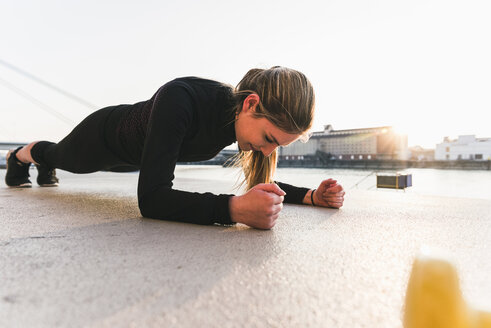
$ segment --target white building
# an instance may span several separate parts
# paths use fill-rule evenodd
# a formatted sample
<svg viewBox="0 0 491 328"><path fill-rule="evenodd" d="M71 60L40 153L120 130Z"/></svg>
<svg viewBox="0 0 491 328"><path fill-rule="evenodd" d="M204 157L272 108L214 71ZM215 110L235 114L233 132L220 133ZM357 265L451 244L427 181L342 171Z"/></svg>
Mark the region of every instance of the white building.
<svg viewBox="0 0 491 328"><path fill-rule="evenodd" d="M436 145L435 154L435 160L491 160L491 138L476 138L475 135L462 135L464 136L459 136L457 140L451 140L447 137L445 137L443 142Z"/></svg>

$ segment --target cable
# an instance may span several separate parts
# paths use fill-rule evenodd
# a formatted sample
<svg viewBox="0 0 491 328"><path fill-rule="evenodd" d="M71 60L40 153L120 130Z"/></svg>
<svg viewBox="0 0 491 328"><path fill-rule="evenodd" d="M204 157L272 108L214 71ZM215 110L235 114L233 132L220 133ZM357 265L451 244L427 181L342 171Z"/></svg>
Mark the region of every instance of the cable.
<svg viewBox="0 0 491 328"><path fill-rule="evenodd" d="M70 119L57 111L57 110L45 104L19 88L8 82L0 78L0 84L2 84L6 87L33 103L42 109L56 117L65 123L70 126L72 126L76 123Z"/></svg>
<svg viewBox="0 0 491 328"><path fill-rule="evenodd" d="M76 101L93 110L99 108L99 107L77 96L70 93L39 78L1 59L0 60L0 64L18 73L39 83L60 93L69 98Z"/></svg>
<svg viewBox="0 0 491 328"><path fill-rule="evenodd" d="M350 188L349 188L350 190L356 187L362 182L370 176L374 174L374 173L378 173L375 171L373 171L367 175L360 180Z"/></svg>

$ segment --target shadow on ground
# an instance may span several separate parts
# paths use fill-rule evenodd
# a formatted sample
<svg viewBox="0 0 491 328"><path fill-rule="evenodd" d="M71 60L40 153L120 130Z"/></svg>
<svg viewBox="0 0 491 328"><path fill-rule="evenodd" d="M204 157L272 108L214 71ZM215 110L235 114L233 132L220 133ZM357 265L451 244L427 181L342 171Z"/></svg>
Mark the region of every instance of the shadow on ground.
<svg viewBox="0 0 491 328"><path fill-rule="evenodd" d="M261 231L238 225L233 227L203 226L141 218L134 197L122 197L94 192L67 192L61 189L34 189L16 190L9 189L0 191L0 197L14 203L4 223L17 226L17 233L14 237L3 234L1 244L2 279L4 283L0 300L2 306L0 323L9 318L18 318L18 322L28 326L41 322L46 325L72 325L73 321L82 326L115 316L119 311L131 312L131 308L138 304L139 312L148 303L150 313L168 311L179 308L187 302L212 289L216 283L234 272L237 267L259 268L277 251L275 230Z"/></svg>

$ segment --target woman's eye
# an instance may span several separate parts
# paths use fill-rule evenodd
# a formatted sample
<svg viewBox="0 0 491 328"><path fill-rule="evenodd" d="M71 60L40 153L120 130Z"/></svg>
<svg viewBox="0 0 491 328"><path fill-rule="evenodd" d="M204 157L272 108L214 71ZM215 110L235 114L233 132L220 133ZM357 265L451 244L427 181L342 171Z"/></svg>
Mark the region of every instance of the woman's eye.
<svg viewBox="0 0 491 328"><path fill-rule="evenodd" d="M268 143L272 143L272 139L271 141L268 137L265 137L265 138Z"/></svg>

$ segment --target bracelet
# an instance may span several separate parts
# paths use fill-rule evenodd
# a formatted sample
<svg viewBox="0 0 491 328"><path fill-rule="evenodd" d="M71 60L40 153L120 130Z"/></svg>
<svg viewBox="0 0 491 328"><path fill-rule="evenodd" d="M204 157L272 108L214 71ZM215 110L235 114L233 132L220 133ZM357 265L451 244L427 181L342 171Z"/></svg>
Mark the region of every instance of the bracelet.
<svg viewBox="0 0 491 328"><path fill-rule="evenodd" d="M314 193L316 190L315 188L311 193L311 202L314 207L315 205L313 198Z"/></svg>

